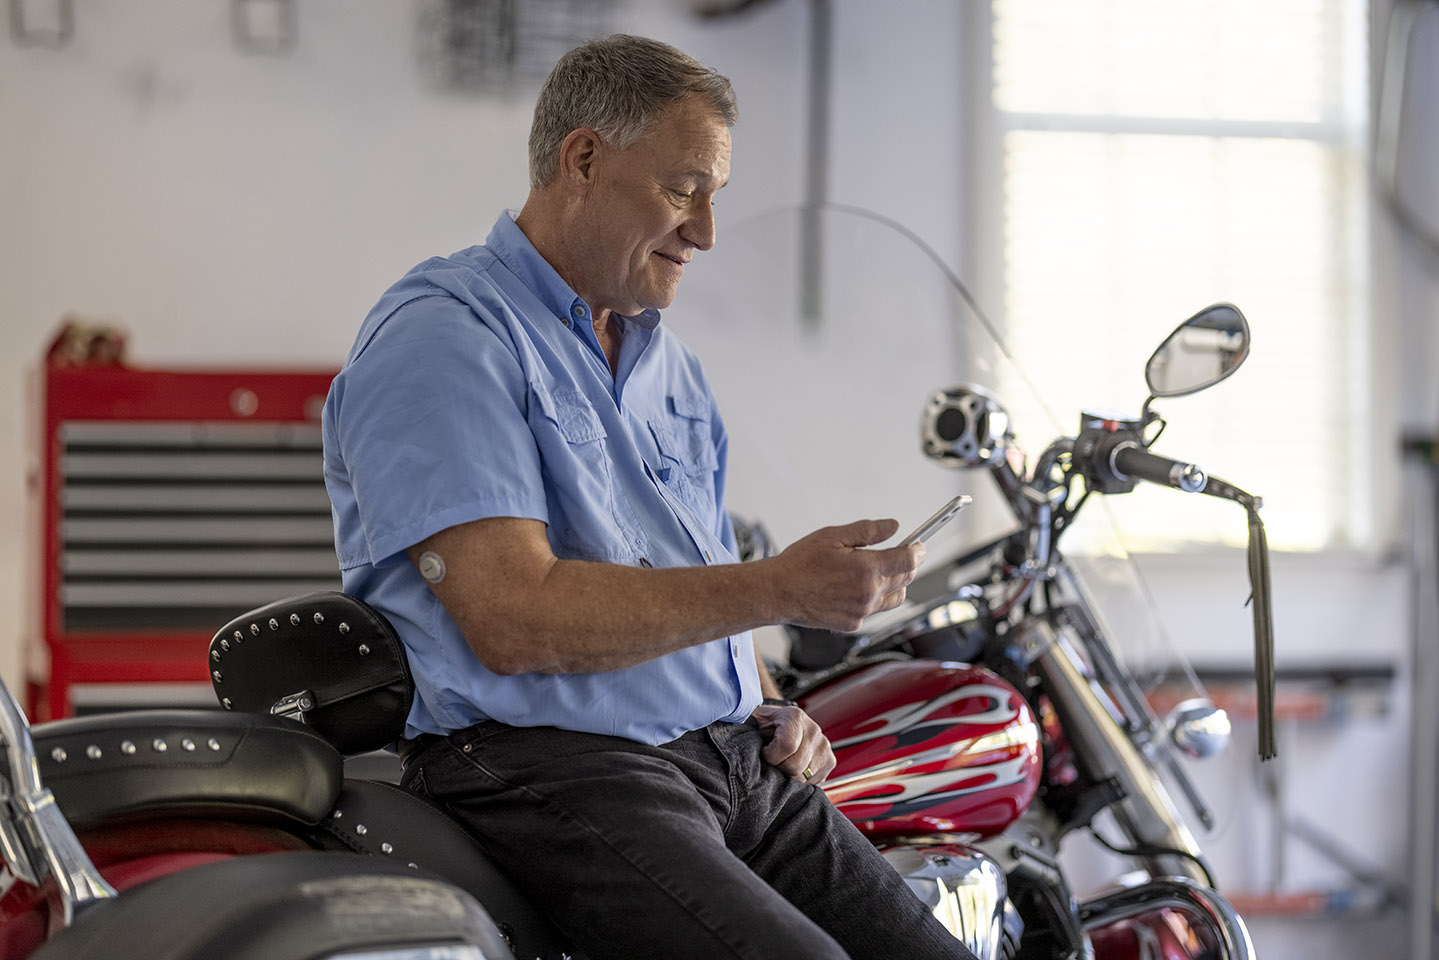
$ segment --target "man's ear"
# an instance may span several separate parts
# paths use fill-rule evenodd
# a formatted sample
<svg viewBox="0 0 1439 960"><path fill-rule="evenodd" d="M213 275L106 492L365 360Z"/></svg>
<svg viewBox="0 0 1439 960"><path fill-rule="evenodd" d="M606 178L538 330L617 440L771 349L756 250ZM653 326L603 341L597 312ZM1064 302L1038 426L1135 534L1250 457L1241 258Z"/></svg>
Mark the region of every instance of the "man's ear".
<svg viewBox="0 0 1439 960"><path fill-rule="evenodd" d="M584 192L593 186L598 170L597 162L604 145L596 132L588 128L579 128L569 133L560 147L558 161L558 173L560 178L573 188Z"/></svg>

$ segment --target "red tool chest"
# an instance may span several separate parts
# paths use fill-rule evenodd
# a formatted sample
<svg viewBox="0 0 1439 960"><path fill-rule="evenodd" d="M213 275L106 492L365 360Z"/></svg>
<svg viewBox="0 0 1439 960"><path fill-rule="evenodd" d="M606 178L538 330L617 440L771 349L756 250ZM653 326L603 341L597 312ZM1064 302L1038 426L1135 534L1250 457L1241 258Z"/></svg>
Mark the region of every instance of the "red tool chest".
<svg viewBox="0 0 1439 960"><path fill-rule="evenodd" d="M339 586L329 507L323 484L319 413L334 371L154 370L107 364L59 362L53 352L39 376L40 436L39 475L32 483L43 565L36 622L27 656L28 711L35 721L71 715L79 685L201 684L208 679L207 644L215 629L239 612L284 596ZM163 687L155 687L156 701L163 702Z"/></svg>

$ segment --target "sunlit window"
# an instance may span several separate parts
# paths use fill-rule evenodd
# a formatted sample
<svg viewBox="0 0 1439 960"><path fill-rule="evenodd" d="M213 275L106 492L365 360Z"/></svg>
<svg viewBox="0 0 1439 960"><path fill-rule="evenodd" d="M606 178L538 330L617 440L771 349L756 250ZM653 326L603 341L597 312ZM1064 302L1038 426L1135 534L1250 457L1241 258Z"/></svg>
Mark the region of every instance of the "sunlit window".
<svg viewBox="0 0 1439 960"><path fill-rule="evenodd" d="M1274 548L1302 550L1369 543L1368 395L1367 250L1363 170L1365 11L1359 0L994 0L992 7L992 92L1002 184L1004 326L1009 344L1067 432L1075 429L1080 408L1136 413L1144 395L1144 359L1175 324L1215 300L1236 303L1250 319L1255 344L1249 362L1233 378L1200 395L1156 402L1170 424L1155 450L1191 461L1266 498L1264 514ZM1243 543L1247 530L1234 507L1159 489L1115 499L1124 540L1131 549L1171 549L1183 542ZM1001 389L1025 443L1040 446L1053 431L1024 385L1012 382Z"/></svg>

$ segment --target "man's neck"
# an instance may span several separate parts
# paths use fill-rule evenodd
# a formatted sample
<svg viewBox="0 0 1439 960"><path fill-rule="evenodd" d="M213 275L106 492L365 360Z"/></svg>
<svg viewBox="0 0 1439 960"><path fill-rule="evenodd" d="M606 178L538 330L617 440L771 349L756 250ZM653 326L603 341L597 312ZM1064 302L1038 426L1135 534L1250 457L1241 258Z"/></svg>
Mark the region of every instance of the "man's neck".
<svg viewBox="0 0 1439 960"><path fill-rule="evenodd" d="M568 218L561 199L548 194L543 190L532 190L524 206L516 218L516 224L541 256L552 266L563 281L583 299L592 311L597 336L603 341L601 330L610 325L610 309L598 306L585 288L583 262L583 253L574 246L573 238L577 233L567 227Z"/></svg>
<svg viewBox="0 0 1439 960"><path fill-rule="evenodd" d="M565 211L558 207L559 201L542 190L533 190L514 222L536 250L591 309L594 333L609 363L612 373L616 371L621 333L620 324L608 308L596 308L594 301L583 288L583 272L578 266L580 258L570 241L573 232L565 229Z"/></svg>

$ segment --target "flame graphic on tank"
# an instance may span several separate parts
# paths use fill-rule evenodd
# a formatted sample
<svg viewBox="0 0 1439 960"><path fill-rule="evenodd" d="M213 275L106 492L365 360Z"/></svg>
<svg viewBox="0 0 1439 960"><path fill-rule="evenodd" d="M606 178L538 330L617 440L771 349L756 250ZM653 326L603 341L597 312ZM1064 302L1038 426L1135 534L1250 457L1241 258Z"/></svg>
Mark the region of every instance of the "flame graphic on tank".
<svg viewBox="0 0 1439 960"><path fill-rule="evenodd" d="M913 661L879 664L843 679L815 698L813 713L831 735L839 766L823 789L840 811L869 833L911 833L925 830L956 831L984 835L1001 830L1030 803L1038 786L1040 730L1027 703L1013 687L981 667Z"/></svg>
<svg viewBox="0 0 1439 960"><path fill-rule="evenodd" d="M976 724L1007 723L1020 717L1018 709L1010 705L1014 691L985 684L972 684L955 689L942 696L897 707L874 716L868 722L880 721L880 725L863 733L833 742L832 747L836 749L897 733L917 734L933 728L946 728L957 723ZM984 712L953 717L939 718L924 722L921 718L953 703L982 697L988 698L990 705Z"/></svg>

